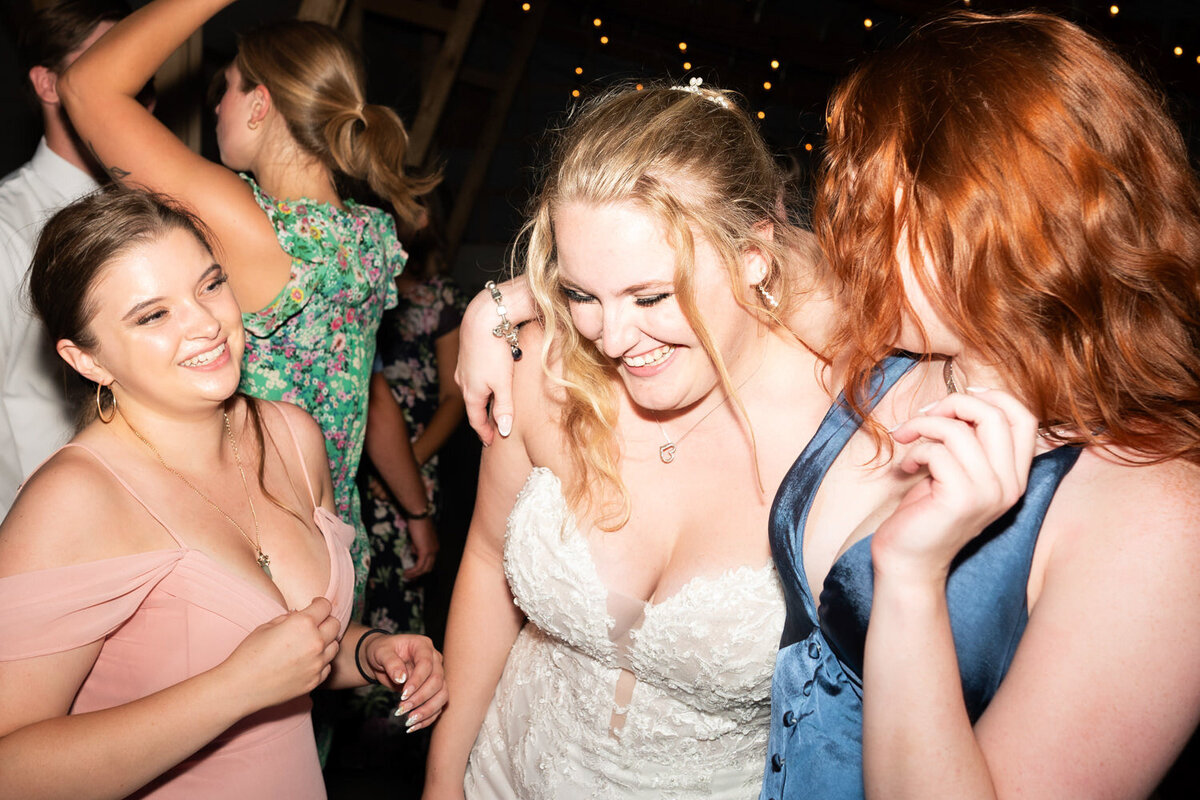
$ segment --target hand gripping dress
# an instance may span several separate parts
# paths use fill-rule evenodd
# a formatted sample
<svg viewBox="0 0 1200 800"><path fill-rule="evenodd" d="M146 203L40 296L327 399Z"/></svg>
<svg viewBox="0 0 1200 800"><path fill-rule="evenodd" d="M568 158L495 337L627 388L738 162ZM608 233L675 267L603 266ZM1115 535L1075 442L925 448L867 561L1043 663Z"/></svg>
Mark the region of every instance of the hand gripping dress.
<svg viewBox="0 0 1200 800"><path fill-rule="evenodd" d="M469 761L465 785L467 798L539 800L718 798L755 798L759 789L768 733L770 681L784 614L780 585L772 566L734 568L718 575L695 577L673 595L653 605L609 591L600 580L585 539L574 523L557 477L543 467L532 471L509 516L504 553L505 570L515 601L528 618L511 651Z"/></svg>
<svg viewBox="0 0 1200 800"><path fill-rule="evenodd" d="M808 513L824 475L862 421L839 398L783 481L773 504L770 525L772 551L784 585L788 611L773 681L770 756L765 766L761 800L861 800L864 795L862 767L862 663L873 594L873 572L869 536L853 544L831 565L816 607L803 562L803 534ZM1081 453L1078 447L1062 446L1034 457L1024 497L962 550L952 565L945 591L966 706L972 723L983 713L1007 672L1029 617L1025 598L1034 550L1049 503ZM874 378L880 397L916 362L911 356L895 356L882 363Z"/></svg>
<svg viewBox="0 0 1200 800"><path fill-rule="evenodd" d="M221 664L254 628L288 611L277 600L229 572L202 551L189 548L185 538L166 524L98 454L82 445L67 444L88 451L167 530L177 547L0 578L0 660L10 661L61 652L104 639L99 656L77 694L69 713L78 714L115 707L142 698ZM192 756L135 793L131 798L163 800L261 799L318 800L326 797L310 716L311 700L305 695L244 718ZM330 562L330 581L325 593L344 632L350 615L354 575L348 549L355 531L323 508L315 507L314 520L324 539ZM297 445L297 463L304 463Z"/></svg>

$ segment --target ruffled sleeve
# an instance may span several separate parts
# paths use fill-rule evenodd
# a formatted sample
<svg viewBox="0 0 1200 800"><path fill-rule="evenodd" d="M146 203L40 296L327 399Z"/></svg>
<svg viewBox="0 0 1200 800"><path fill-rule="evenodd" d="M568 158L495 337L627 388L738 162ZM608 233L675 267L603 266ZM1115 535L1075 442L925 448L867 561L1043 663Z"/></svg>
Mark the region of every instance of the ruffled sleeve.
<svg viewBox="0 0 1200 800"><path fill-rule="evenodd" d="M276 200L265 193L251 177L243 174L258 204L274 227L281 249L293 259L288 282L272 302L260 311L243 314L243 323L248 334L262 338L269 337L304 309L314 297L336 298L345 309L361 306L372 293L384 293L386 307L393 307L397 301L394 279L402 270L408 257L398 241L392 219L381 210L346 200L344 210L329 204L306 200Z"/></svg>
<svg viewBox="0 0 1200 800"><path fill-rule="evenodd" d="M155 586L172 571L187 551L183 549L155 551L14 575L0 579L0 662L25 659L73 649L108 636L132 616Z"/></svg>

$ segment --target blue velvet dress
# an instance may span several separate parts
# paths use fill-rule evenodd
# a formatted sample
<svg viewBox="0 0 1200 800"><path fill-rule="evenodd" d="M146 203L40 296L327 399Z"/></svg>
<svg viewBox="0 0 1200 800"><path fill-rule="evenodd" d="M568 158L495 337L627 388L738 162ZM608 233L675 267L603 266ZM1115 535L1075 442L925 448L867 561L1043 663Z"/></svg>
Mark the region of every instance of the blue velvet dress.
<svg viewBox="0 0 1200 800"><path fill-rule="evenodd" d="M840 401L831 408L813 438L787 474L775 498L770 519L771 548L785 593L787 616L773 679L771 731L761 799L849 800L863 797L862 756L862 661L873 588L870 536L854 544L832 565L815 608L802 561L803 531L808 512L824 475L862 421ZM953 563L947 584L949 612L967 709L973 722L982 714L1006 673L1028 619L1026 593L1032 558L1042 521L1058 485L1077 460L1079 448L1061 447L1035 457L1026 493L1018 503L965 548ZM895 356L882 363L874 378L880 397L916 363L911 356Z"/></svg>

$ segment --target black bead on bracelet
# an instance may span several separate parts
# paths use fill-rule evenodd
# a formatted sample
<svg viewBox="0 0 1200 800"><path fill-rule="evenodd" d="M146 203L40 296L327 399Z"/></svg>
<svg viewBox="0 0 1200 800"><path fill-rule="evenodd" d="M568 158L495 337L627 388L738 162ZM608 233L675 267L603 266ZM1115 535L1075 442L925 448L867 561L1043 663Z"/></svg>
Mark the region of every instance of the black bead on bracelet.
<svg viewBox="0 0 1200 800"><path fill-rule="evenodd" d="M356 667L364 679L370 684L377 684L381 683L372 675L365 671L361 665L360 658L360 651L365 640L372 634L377 633L385 635L391 635L391 632L380 628L371 628L361 635L355 647L354 659Z"/></svg>

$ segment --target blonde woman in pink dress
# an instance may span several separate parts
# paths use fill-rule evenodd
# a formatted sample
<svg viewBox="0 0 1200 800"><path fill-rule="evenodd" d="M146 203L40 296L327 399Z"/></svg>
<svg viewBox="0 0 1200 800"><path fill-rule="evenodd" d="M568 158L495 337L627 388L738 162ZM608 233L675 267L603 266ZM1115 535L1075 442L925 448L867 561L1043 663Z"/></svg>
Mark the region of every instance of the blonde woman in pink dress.
<svg viewBox="0 0 1200 800"><path fill-rule="evenodd" d="M325 792L311 726L308 692L320 685L337 689L378 681L396 688L411 730L432 723L446 701L440 656L426 637L370 631L349 622L354 575L347 548L354 531L332 512L334 495L321 432L311 417L292 405L259 401L237 394L244 337L238 306L197 222L170 202L145 193L114 188L71 205L46 224L30 276L31 295L64 360L92 387L90 422L30 478L0 529L0 791L5 797L324 798Z"/></svg>

